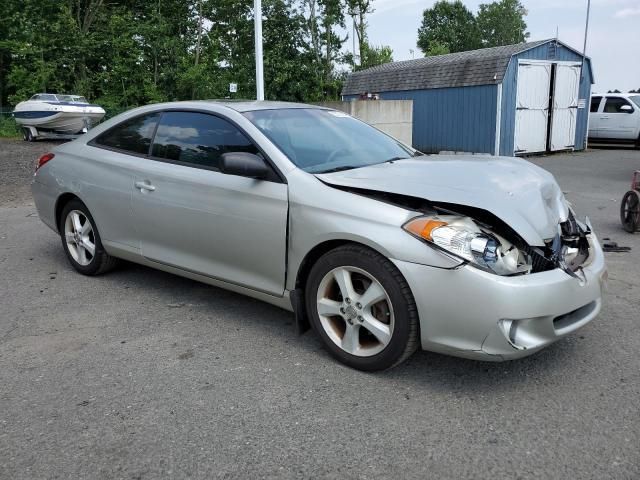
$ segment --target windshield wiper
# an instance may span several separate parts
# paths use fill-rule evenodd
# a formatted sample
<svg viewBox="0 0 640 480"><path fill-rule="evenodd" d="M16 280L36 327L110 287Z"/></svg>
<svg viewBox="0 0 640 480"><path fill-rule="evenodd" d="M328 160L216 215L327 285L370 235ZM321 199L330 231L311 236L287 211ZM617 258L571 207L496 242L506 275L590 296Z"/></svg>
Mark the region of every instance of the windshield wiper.
<svg viewBox="0 0 640 480"><path fill-rule="evenodd" d="M326 170L325 170L318 172L314 172L320 174L332 173L347 170L353 169L361 167L362 166L356 166L349 165L345 166L340 166Z"/></svg>
<svg viewBox="0 0 640 480"><path fill-rule="evenodd" d="M397 156L395 157L393 157L382 162L379 163L381 164L388 163L392 163L399 160L409 159L409 157L405 157Z"/></svg>

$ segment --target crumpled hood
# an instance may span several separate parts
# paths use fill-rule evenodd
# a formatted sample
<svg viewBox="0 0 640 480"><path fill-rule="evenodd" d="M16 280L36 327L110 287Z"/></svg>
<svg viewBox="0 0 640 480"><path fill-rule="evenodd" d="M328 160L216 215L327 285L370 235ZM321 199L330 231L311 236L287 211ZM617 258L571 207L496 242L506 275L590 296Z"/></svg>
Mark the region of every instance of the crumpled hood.
<svg viewBox="0 0 640 480"><path fill-rule="evenodd" d="M456 204L479 208L491 212L513 228L531 246L542 246L545 239L552 239L558 233L558 224L568 218L568 205L560 188L550 173L522 159L509 157L493 157L450 155L434 155L414 158L338 172L316 175L324 182L332 185L407 195L431 201Z"/></svg>

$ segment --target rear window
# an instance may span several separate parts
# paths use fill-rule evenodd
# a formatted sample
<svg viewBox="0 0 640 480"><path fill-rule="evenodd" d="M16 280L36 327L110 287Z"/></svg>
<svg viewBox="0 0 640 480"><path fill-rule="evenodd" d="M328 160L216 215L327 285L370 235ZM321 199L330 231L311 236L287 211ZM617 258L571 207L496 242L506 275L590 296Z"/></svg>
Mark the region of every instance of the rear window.
<svg viewBox="0 0 640 480"><path fill-rule="evenodd" d="M100 146L120 150L127 152L146 155L149 151L154 131L160 115L156 113L140 116L126 121L119 124L97 137L94 143Z"/></svg>

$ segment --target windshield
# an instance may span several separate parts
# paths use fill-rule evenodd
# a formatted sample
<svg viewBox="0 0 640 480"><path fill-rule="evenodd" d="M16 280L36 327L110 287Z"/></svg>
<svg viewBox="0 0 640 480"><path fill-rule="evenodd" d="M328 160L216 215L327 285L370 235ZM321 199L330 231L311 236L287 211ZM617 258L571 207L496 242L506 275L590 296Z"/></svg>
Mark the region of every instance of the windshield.
<svg viewBox="0 0 640 480"><path fill-rule="evenodd" d="M243 114L262 131L295 165L309 173L320 173L361 167L398 159L419 155L418 153L372 127L344 113L338 111L308 108L262 110L247 112Z"/></svg>
<svg viewBox="0 0 640 480"><path fill-rule="evenodd" d="M56 101L58 100L55 94L37 94L33 96L32 95L31 100L52 101Z"/></svg>
<svg viewBox="0 0 640 480"><path fill-rule="evenodd" d="M635 95L637 96L631 96L629 97L639 108L640 106L640 95Z"/></svg>

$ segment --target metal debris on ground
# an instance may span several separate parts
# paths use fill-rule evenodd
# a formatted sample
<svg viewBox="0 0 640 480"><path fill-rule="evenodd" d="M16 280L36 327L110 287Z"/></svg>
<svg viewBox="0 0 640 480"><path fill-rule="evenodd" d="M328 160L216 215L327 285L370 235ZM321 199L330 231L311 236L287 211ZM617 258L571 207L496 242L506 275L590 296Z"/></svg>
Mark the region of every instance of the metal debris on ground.
<svg viewBox="0 0 640 480"><path fill-rule="evenodd" d="M606 252L627 252L631 251L631 247L624 246L620 246L615 242L607 242L603 243L603 251Z"/></svg>

